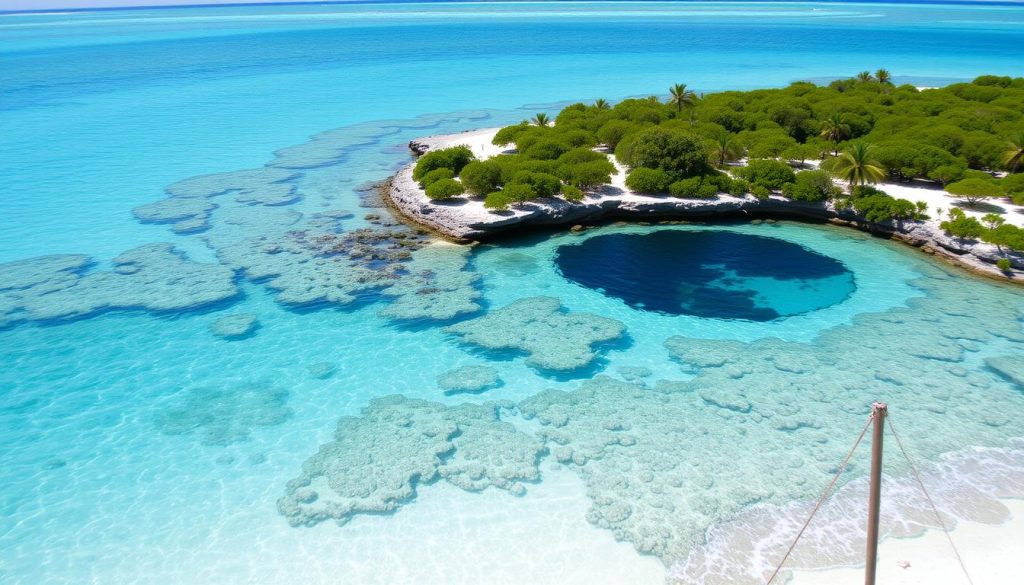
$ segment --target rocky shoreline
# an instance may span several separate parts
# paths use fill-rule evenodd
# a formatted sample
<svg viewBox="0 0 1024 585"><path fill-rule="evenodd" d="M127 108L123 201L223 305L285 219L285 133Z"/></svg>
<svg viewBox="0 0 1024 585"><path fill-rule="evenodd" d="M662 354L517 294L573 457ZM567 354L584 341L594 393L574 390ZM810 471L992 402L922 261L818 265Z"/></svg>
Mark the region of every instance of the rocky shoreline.
<svg viewBox="0 0 1024 585"><path fill-rule="evenodd" d="M938 221L869 222L850 210L838 210L830 203L795 202L776 195L763 200L751 196L739 197L723 194L709 200L640 195L609 184L590 194L581 202L575 203L556 198L537 200L498 213L484 209L478 197L435 202L428 199L423 190L412 177L413 164L409 164L381 185L381 194L386 203L402 219L459 243L490 241L526 231L562 227L580 230L585 226L615 221L654 222L712 222L726 220L788 219L846 226L902 242L974 273L1006 282L1024 283L1024 254L1008 255L1014 267L1006 273L994 265L1000 256L994 246L977 241L961 241L946 235L938 226ZM456 134L423 137L410 142L409 147L413 154L419 156L431 149L476 142L494 133L496 129L483 129Z"/></svg>

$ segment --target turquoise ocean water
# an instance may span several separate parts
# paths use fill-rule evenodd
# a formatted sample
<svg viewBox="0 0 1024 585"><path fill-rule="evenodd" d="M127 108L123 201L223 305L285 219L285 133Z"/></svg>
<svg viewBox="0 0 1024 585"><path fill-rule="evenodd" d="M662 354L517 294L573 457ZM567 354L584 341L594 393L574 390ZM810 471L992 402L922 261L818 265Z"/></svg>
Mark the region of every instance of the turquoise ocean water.
<svg viewBox="0 0 1024 585"><path fill-rule="evenodd" d="M931 86L984 73L1020 75L1024 7L966 5L810 3L539 2L317 5L107 11L0 15L0 390L0 583L498 583L699 582L713 572L752 582L768 563L722 537L738 525L771 547L831 473L874 399L888 400L955 517L1000 521L998 497L1024 497L1024 402L1019 365L1024 348L1021 292L970 278L900 247L843 230L786 223L724 226L729 232L787 240L841 261L853 280L853 291L774 320L721 319L646 311L564 279L555 262L560 246L598 235L645 233L647 226L610 226L581 235L540 235L471 251L433 245L414 251L410 270L392 233L369 263L363 247L338 269L315 246L375 246L356 230L395 230L365 187L409 161L405 143L418 136L506 124L570 101L660 93L677 81L701 91L772 86L887 67L899 81ZM556 298L563 310L613 319L624 332L567 369L597 322L566 322L538 297ZM438 378L462 366L490 366L502 381L479 393L446 392ZM803 307L793 296L814 294L814 284L759 277L753 285L769 305ZM191 227L136 219L131 210L160 200L175 182L172 217L202 220ZM927 521L907 496L891 505L888 531L902 534ZM212 334L214 321L240 312L257 316L258 329L233 340ZM857 561L853 555L801 559L807 567ZM856 490L865 465L854 463L847 489ZM523 324L526 310L538 312L540 328ZM311 459L338 429L339 443ZM518 345L523 351L482 348L488 343ZM193 176L251 171L178 184ZM891 468L895 494L906 469ZM429 287L405 284L428 272ZM444 330L468 322L470 334ZM837 551L854 546L833 536Z"/></svg>

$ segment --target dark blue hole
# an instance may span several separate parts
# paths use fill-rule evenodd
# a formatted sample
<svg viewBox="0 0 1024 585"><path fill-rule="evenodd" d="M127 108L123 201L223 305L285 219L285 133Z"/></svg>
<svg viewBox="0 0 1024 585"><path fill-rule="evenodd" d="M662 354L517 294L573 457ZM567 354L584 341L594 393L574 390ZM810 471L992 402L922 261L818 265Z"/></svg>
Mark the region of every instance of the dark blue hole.
<svg viewBox="0 0 1024 585"><path fill-rule="evenodd" d="M578 244L560 246L556 254L556 265L565 278L623 301L634 308L667 314L756 321L768 321L821 309L844 301L856 290L853 275L841 262L785 240L724 231L703 230L699 231L662 230L643 234L611 234L591 237Z"/></svg>

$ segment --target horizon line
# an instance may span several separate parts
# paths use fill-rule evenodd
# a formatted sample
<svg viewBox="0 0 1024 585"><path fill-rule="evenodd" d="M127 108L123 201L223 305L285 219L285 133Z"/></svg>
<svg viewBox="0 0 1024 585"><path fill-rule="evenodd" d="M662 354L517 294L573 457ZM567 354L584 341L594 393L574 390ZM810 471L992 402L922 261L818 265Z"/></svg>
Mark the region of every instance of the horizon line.
<svg viewBox="0 0 1024 585"><path fill-rule="evenodd" d="M21 9L0 9L0 15L33 14L44 14L144 10L163 10L201 8L250 7L361 5L376 4L522 4L534 3L597 4L656 3L734 3L757 4L843 4L946 5L969 6L975 5L988 6L1024 6L1024 0L757 0L311 0L254 2L247 0L236 2L227 1L217 2L207 2L203 1L193 4L148 4L132 6L109 6Z"/></svg>

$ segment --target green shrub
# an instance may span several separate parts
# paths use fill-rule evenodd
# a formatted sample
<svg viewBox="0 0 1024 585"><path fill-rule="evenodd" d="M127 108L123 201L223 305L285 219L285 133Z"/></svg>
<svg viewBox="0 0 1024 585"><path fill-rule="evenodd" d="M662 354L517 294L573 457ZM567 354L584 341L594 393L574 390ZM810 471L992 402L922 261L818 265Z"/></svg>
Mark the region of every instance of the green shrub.
<svg viewBox="0 0 1024 585"><path fill-rule="evenodd" d="M579 202L584 199L584 195L583 191L576 187L571 185L562 185L561 190L561 194L564 199L573 202Z"/></svg>
<svg viewBox="0 0 1024 585"><path fill-rule="evenodd" d="M614 165L604 157L600 160L594 160L587 162L570 165L564 165L558 169L558 176L565 181L581 189L588 189L611 182L611 176L616 170Z"/></svg>
<svg viewBox="0 0 1024 585"><path fill-rule="evenodd" d="M628 134L622 137L614 148L614 156L619 163L626 166L630 166L630 161L632 157L633 147L639 135L639 131Z"/></svg>
<svg viewBox="0 0 1024 585"><path fill-rule="evenodd" d="M509 203L525 202L537 198L538 195L536 191L531 185L522 183L512 183L505 186L502 192Z"/></svg>
<svg viewBox="0 0 1024 585"><path fill-rule="evenodd" d="M519 171L514 175L510 184L520 184L529 186L534 192L533 197L550 197L555 195L560 191L561 183L560 179L556 176L550 174L530 171Z"/></svg>
<svg viewBox="0 0 1024 585"><path fill-rule="evenodd" d="M855 199L876 195L883 195L888 196L888 194L881 190L871 185L856 185L851 190L851 197Z"/></svg>
<svg viewBox="0 0 1024 585"><path fill-rule="evenodd" d="M1016 203L1018 198L1022 198L1024 195L1024 173L1016 173L1008 175L1002 179L999 183L1005 193Z"/></svg>
<svg viewBox="0 0 1024 585"><path fill-rule="evenodd" d="M744 179L736 179L731 182L728 192L732 195L737 196L743 196L751 192L751 184Z"/></svg>
<svg viewBox="0 0 1024 585"><path fill-rule="evenodd" d="M541 139L530 146L523 151L523 155L530 159L551 160L556 159L570 150L571 147L566 143L560 140L550 139Z"/></svg>
<svg viewBox="0 0 1024 585"><path fill-rule="evenodd" d="M636 167L627 176L625 182L626 186L631 190L638 193L647 193L654 194L666 192L669 186L672 182L672 177L665 170L643 167Z"/></svg>
<svg viewBox="0 0 1024 585"><path fill-rule="evenodd" d="M571 165L585 163L595 161L607 161L607 156L599 152L583 147L579 147L568 151L557 158L557 165Z"/></svg>
<svg viewBox="0 0 1024 585"><path fill-rule="evenodd" d="M499 146L506 146L515 143L517 136L524 131L529 129L532 127L528 122L524 121L515 125L502 128L497 132L492 140L492 144Z"/></svg>
<svg viewBox="0 0 1024 585"><path fill-rule="evenodd" d="M1012 82L1012 77L1007 76L983 75L974 79L971 83L984 86L997 86L1005 88L1010 86Z"/></svg>
<svg viewBox="0 0 1024 585"><path fill-rule="evenodd" d="M812 202L823 201L837 197L843 192L836 186L828 173L818 170L811 170L796 173L794 182L784 184L782 188L783 195L795 201L808 201Z"/></svg>
<svg viewBox="0 0 1024 585"><path fill-rule="evenodd" d="M948 213L949 219L940 223L940 228L944 230L946 234L961 239L974 239L980 237L984 231L984 227L976 218L968 216L959 208L951 208Z"/></svg>
<svg viewBox="0 0 1024 585"><path fill-rule="evenodd" d="M863 216L869 221L879 223L894 220L907 220L917 218L918 208L914 203L905 199L897 199L882 193L852 199L852 206L857 213Z"/></svg>
<svg viewBox="0 0 1024 585"><path fill-rule="evenodd" d="M597 138L601 143L614 150L623 137L639 128L636 124L624 120L614 119L603 124L597 131Z"/></svg>
<svg viewBox="0 0 1024 585"><path fill-rule="evenodd" d="M581 129L566 131L562 136L565 143L572 147L597 146L597 139L595 134Z"/></svg>
<svg viewBox="0 0 1024 585"><path fill-rule="evenodd" d="M463 167L475 158L469 148L465 146L457 146L443 149L429 151L418 159L413 171L413 178L419 182L426 174L436 169L443 168L451 170L454 176L459 174Z"/></svg>
<svg viewBox="0 0 1024 585"><path fill-rule="evenodd" d="M463 185L459 182L453 179L440 179L429 185L426 189L426 193L427 197L433 200L442 200L451 198L463 194L465 190Z"/></svg>
<svg viewBox="0 0 1024 585"><path fill-rule="evenodd" d="M996 263L998 269L1004 272L1010 272L1012 267L1011 261L1007 258L999 258Z"/></svg>
<svg viewBox="0 0 1024 585"><path fill-rule="evenodd" d="M941 165L932 170L927 174L928 178L939 182L944 185L957 181L962 178L966 169L966 165L960 164Z"/></svg>
<svg viewBox="0 0 1024 585"><path fill-rule="evenodd" d="M670 194L676 197L684 198L707 199L713 198L717 196L719 189L714 180L710 180L706 177L692 177L672 183L669 187Z"/></svg>
<svg viewBox="0 0 1024 585"><path fill-rule="evenodd" d="M786 163L772 159L755 159L749 161L747 165L736 169L736 174L756 186L760 186L770 190L780 190L784 184L794 182L796 178L793 169Z"/></svg>
<svg viewBox="0 0 1024 585"><path fill-rule="evenodd" d="M438 168L426 173L419 181L420 186L425 188L439 180L446 179L453 179L455 175L451 169L447 168Z"/></svg>
<svg viewBox="0 0 1024 585"><path fill-rule="evenodd" d="M641 131L630 145L627 164L632 167L643 167L662 170L676 179L702 175L711 170L708 161L708 153L703 141L696 135L685 132L655 127Z"/></svg>
<svg viewBox="0 0 1024 585"><path fill-rule="evenodd" d="M875 157L884 168L890 176L903 180L908 180L917 177L927 177L940 168L952 166L966 168L966 162L943 149L927 144L922 141L908 138L901 138L887 141L878 146L875 152Z"/></svg>
<svg viewBox="0 0 1024 585"><path fill-rule="evenodd" d="M520 155L501 155L488 160L500 169L501 179L501 183L508 183L513 181L515 175L522 171L538 172L552 174L555 170L556 162L548 160L532 160Z"/></svg>
<svg viewBox="0 0 1024 585"><path fill-rule="evenodd" d="M998 197L1005 195L1000 185L991 180L979 178L966 178L946 186L947 192L966 201L969 206L974 206L983 199Z"/></svg>
<svg viewBox="0 0 1024 585"><path fill-rule="evenodd" d="M760 200L765 200L769 198L771 193L769 189L761 185L755 184L750 187L750 193Z"/></svg>
<svg viewBox="0 0 1024 585"><path fill-rule="evenodd" d="M483 204L486 209L495 210L506 210L512 201L509 198L504 192L500 191L496 192L492 192L486 196Z"/></svg>
<svg viewBox="0 0 1024 585"><path fill-rule="evenodd" d="M1013 250L1020 251L1024 251L1024 229L1018 227L1011 224L1003 223L981 233L981 239L987 242L994 244L1002 252L1004 247Z"/></svg>
<svg viewBox="0 0 1024 585"><path fill-rule="evenodd" d="M759 130L752 132L744 132L739 135L740 140L747 150L750 157L755 158L772 158L780 156L785 152L797 146L798 142L781 129L771 129Z"/></svg>
<svg viewBox="0 0 1024 585"><path fill-rule="evenodd" d="M822 160L819 165L818 169L826 172L832 174L835 168L841 160L837 157L827 157Z"/></svg>
<svg viewBox="0 0 1024 585"><path fill-rule="evenodd" d="M474 161L467 164L461 171L459 176L461 181L468 192L478 196L484 196L496 190L501 183L501 167L493 159L485 161Z"/></svg>

